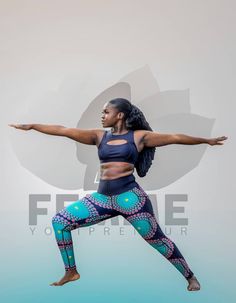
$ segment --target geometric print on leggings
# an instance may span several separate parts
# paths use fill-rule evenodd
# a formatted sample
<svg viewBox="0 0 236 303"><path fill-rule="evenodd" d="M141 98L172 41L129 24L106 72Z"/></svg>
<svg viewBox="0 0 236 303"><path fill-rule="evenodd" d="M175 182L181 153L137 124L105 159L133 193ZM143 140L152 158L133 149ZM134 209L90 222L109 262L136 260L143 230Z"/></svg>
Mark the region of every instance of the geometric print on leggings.
<svg viewBox="0 0 236 303"><path fill-rule="evenodd" d="M95 207L85 198L82 198L63 209L59 212L52 218L52 222L55 233L57 244L61 253L64 263L66 271L76 268L74 257L73 245L72 240L71 232L70 231L83 225L90 225L91 223L90 221L97 219L99 216L99 214ZM86 220L89 218L90 222Z"/></svg>
<svg viewBox="0 0 236 303"><path fill-rule="evenodd" d="M126 217L126 218L138 231L144 239L151 239L156 232L157 228L157 223L155 219L150 213L146 212L142 212L131 216Z"/></svg>
<svg viewBox="0 0 236 303"><path fill-rule="evenodd" d="M99 218L99 214L95 207L90 203L89 203L85 197L76 202L76 205L73 204L68 206L60 211L57 215L57 216L53 218L53 222L58 224L67 225L64 229L65 230L70 230L79 227L78 220L85 219L85 224L86 222L86 218L90 217L90 220L95 217L95 218Z"/></svg>
<svg viewBox="0 0 236 303"><path fill-rule="evenodd" d="M85 220L86 223L82 225L85 226L90 226L88 225L99 223L101 220L106 219L112 216L110 215L112 214L103 214L105 215L101 215L96 217L90 217L86 219Z"/></svg>
<svg viewBox="0 0 236 303"><path fill-rule="evenodd" d="M60 252L64 262L65 269L66 271L77 268L76 267L74 257L72 240L71 233L70 231L65 231L66 227L69 227L70 230L76 227L74 225L67 222L67 226L66 224L66 220L61 215L61 213L65 214L64 210L63 210L52 218L52 222L58 247L59 247Z"/></svg>
<svg viewBox="0 0 236 303"><path fill-rule="evenodd" d="M182 273L183 276L187 279L193 276L193 272L190 269L187 263L179 250L173 241L166 236L161 229L155 217L152 206L151 202L147 194L143 191L146 196L146 200L145 204L141 210L135 214L130 216L124 215L124 216L135 228L139 233L152 247L158 251L169 261L173 264L178 271ZM139 185L139 188L142 192L142 189Z"/></svg>
<svg viewBox="0 0 236 303"><path fill-rule="evenodd" d="M140 213L130 216L125 217L136 229L140 234L151 246L162 254L167 260L171 262L180 273L187 279L193 276L193 272L190 269L184 258L173 241L165 236L157 222L154 215L151 213L145 212L147 213ZM149 203L151 203L149 199Z"/></svg>
<svg viewBox="0 0 236 303"><path fill-rule="evenodd" d="M106 209L112 209L112 204L111 200L112 200L110 196L104 195L100 193L96 192L94 192L90 194L86 194L85 198L89 201L91 202L95 205L99 206Z"/></svg>
<svg viewBox="0 0 236 303"><path fill-rule="evenodd" d="M128 220L144 239L153 247L163 255L166 259L172 263L179 272L187 279L194 275L190 269L184 258L173 241L167 237L162 231L157 221L153 212L152 204L146 192L138 185L132 189L117 195L105 195L95 192L88 194L79 200L66 207L55 215L52 219L53 226L56 238L62 257L66 271L76 268L73 249L71 230L79 227L92 225L110 217L121 215Z"/></svg>
<svg viewBox="0 0 236 303"><path fill-rule="evenodd" d="M107 209L111 209L115 210L124 214L130 215L135 213L142 208L145 203L147 198L147 194L143 191L140 189L136 187L134 187L134 188L118 195L114 195L110 196L101 194L102 193L94 192L85 196L85 197L94 204Z"/></svg>
<svg viewBox="0 0 236 303"><path fill-rule="evenodd" d="M147 240L147 241L152 247L156 249L167 258L170 258L173 253L174 249L174 246L172 241L170 241L170 239L164 237L159 239Z"/></svg>
<svg viewBox="0 0 236 303"><path fill-rule="evenodd" d="M169 260L182 274L186 277L192 276L193 274L190 275L190 271L188 265L184 259L182 258L178 258L174 259L169 259Z"/></svg>
<svg viewBox="0 0 236 303"><path fill-rule="evenodd" d="M124 214L131 215L137 212L142 208L146 201L146 194L143 193L139 188L135 187L134 188L121 194L112 196L112 202L113 208L120 212Z"/></svg>

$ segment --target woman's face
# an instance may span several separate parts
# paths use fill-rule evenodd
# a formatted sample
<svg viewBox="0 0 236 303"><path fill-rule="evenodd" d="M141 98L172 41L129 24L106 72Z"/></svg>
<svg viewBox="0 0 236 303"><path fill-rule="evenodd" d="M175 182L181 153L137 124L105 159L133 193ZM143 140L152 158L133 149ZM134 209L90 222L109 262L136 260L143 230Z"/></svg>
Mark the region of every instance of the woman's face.
<svg viewBox="0 0 236 303"><path fill-rule="evenodd" d="M101 120L103 127L113 127L120 118L118 117L120 116L117 109L111 105L108 104L110 103L105 103L104 107L103 108L102 113Z"/></svg>

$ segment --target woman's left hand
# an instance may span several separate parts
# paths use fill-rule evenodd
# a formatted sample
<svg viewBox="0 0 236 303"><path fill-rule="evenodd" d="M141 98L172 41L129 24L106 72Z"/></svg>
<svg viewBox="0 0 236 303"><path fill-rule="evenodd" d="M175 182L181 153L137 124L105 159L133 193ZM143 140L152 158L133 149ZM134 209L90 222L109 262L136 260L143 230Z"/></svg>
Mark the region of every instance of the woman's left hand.
<svg viewBox="0 0 236 303"><path fill-rule="evenodd" d="M211 145L223 145L224 143L220 141L228 140L227 139L229 138L225 136L220 136L222 137L213 138L208 140L208 144Z"/></svg>

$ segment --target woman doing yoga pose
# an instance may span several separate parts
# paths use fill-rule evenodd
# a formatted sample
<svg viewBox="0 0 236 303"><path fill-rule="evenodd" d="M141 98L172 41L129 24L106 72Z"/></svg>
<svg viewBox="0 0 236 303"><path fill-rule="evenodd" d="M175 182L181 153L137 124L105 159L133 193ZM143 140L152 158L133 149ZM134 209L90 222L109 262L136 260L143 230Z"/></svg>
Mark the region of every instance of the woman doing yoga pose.
<svg viewBox="0 0 236 303"><path fill-rule="evenodd" d="M155 217L150 199L141 186L136 182L133 173L135 167L139 177L144 177L149 169L154 158L155 148L170 144L186 144L191 145L205 143L211 145L222 145L222 141L227 140L225 136L210 139L193 137L182 134L162 134L152 131L141 110L126 99L118 98L111 100L104 105L102 113L102 126L111 130L67 128L63 126L55 125L31 124L9 124L9 126L24 130L35 130L49 135L64 136L81 143L91 145L96 145L98 149L98 154L101 164L98 190L86 195L58 212L52 219L55 236L65 268L65 275L58 281L49 285L60 286L68 282L77 280L81 277L77 270L74 255L71 231L82 226L88 226L116 216L121 215L132 224L144 240L165 257L183 276L188 282L187 290L191 291L200 289L200 284L181 253L173 241L164 234Z"/></svg>

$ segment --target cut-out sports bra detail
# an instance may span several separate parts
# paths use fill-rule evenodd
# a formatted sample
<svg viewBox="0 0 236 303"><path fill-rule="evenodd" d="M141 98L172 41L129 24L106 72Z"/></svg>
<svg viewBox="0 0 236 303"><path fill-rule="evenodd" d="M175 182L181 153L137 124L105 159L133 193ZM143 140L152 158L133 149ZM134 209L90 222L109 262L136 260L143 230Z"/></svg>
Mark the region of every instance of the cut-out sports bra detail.
<svg viewBox="0 0 236 303"><path fill-rule="evenodd" d="M138 158L138 151L136 145L134 141L134 131L129 129L128 133L119 135L113 135L111 131L105 131L102 139L98 147L98 154L100 161L100 163L111 162L126 162L130 163L135 164ZM123 138L126 143L116 144L109 144L109 142L114 141L118 141L118 140L122 141Z"/></svg>
<svg viewBox="0 0 236 303"><path fill-rule="evenodd" d="M121 139L115 139L113 140L107 141L106 144L111 145L121 145L126 144L129 142L127 140ZM116 141L120 142L120 141L122 142L117 144L115 143L114 144L110 142L117 142Z"/></svg>

